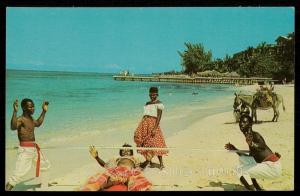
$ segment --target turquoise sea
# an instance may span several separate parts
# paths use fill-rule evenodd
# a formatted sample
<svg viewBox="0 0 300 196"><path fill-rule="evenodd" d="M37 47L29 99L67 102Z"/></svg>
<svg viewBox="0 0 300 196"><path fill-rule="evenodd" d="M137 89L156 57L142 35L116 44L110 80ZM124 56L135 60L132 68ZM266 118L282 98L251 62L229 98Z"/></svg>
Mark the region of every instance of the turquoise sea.
<svg viewBox="0 0 300 196"><path fill-rule="evenodd" d="M15 99L19 99L19 107L18 116L22 114L22 110L20 105L22 98L31 98L35 104L35 111L34 118L38 118L40 114L43 100L46 100L50 102L48 111L43 125L35 130L37 140L41 143L61 142L63 144L68 143L68 139L83 134L118 132L122 135L122 131L128 133L128 131L133 133L143 114L143 105L149 100L148 93L149 86L155 86L159 87L159 99L164 103L165 107L161 123L166 137L183 129L191 123L211 114L232 110L232 106L235 87L231 85L205 84L198 85L190 84L167 83L145 82L119 81L113 80L113 74L66 72L40 71L6 70L6 114L5 118L6 126L6 147L18 146L18 142L16 132L10 130L10 124L13 108L12 106Z"/></svg>

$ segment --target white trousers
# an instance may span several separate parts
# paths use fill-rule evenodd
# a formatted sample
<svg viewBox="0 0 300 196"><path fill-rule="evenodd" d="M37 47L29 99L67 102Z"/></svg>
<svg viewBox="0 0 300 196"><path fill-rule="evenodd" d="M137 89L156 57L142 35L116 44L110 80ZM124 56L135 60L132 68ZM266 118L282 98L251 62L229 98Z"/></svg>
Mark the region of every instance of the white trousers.
<svg viewBox="0 0 300 196"><path fill-rule="evenodd" d="M239 180L242 175L246 179L249 184L252 184L251 178L264 179L273 179L278 177L281 175L282 171L280 160L276 161L277 162L266 161L258 164L252 156L245 156L241 155L243 156L239 156L240 166L237 167L237 173Z"/></svg>
<svg viewBox="0 0 300 196"><path fill-rule="evenodd" d="M8 180L8 182L13 186L25 180L24 178L28 173L32 167L33 164L34 168L36 167L36 163L38 155L37 153L37 149L34 147L23 147L19 146L17 154L17 158L15 170L14 169L13 174ZM46 158L40 150L41 156L41 166L40 170L44 171L50 168L50 163Z"/></svg>

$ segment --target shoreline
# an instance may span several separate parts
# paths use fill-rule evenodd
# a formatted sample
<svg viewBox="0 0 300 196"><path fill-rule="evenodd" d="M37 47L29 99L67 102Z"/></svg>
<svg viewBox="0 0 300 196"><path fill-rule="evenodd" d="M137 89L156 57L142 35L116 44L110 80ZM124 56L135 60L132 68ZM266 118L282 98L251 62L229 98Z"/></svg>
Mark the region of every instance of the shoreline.
<svg viewBox="0 0 300 196"><path fill-rule="evenodd" d="M237 125L234 121L232 111L228 111L206 116L189 125L182 130L177 132L166 138L167 147L185 148L184 149L171 151L164 159L165 169L161 171L157 169L146 168L145 172L145 176L154 183L153 190L214 190L218 191L225 190L243 190L239 182L233 174L232 171L238 163L236 155L225 151L223 145L229 141L242 149L247 149L244 139L239 130ZM275 85L275 91L286 96L285 100L286 112L282 112L278 123L270 123L254 124L253 129L261 133L266 140L269 147L274 151L278 151L282 154L283 175L280 179L272 181L258 181L268 190L293 190L294 170L294 89L288 88L290 86L279 86ZM57 174L61 174L55 178L51 175L50 181L55 181L62 185L78 185L83 183L90 176L98 172L103 170L89 154L87 149L85 153L78 153L76 156L81 166L77 167L72 162L72 158L63 156L64 153L56 154L50 151L46 154L48 158L58 156L63 158L58 164L62 165L71 163L73 170L65 171L61 168L55 168ZM58 190L72 191L77 186L54 186L38 189L44 191L60 191ZM266 121L271 119L272 111L258 111L258 118ZM117 154L117 152L110 153L109 151L97 149L105 160ZM244 86L237 88L243 91L255 91L255 85ZM101 141L101 146L107 145L112 146L109 141ZM188 151L187 148L198 148L203 151ZM124 142L124 137L112 143L116 144ZM119 133L105 133L114 138ZM164 118L164 127L169 126ZM68 153L74 155L75 151L69 150ZM130 138L132 133L125 134ZM142 160L144 159L139 154L138 156ZM95 137L94 142L98 141ZM90 139L87 143L91 144ZM157 161L155 157L153 161ZM280 112L282 110L280 105ZM207 149L209 153L205 152ZM179 162L177 160L184 160Z"/></svg>
<svg viewBox="0 0 300 196"><path fill-rule="evenodd" d="M36 129L36 141L38 141L41 146L47 146L53 143L56 145L70 143L78 137L85 137L85 133L98 134L104 132L125 131L130 130L134 131L141 117L143 110L142 108L145 101L138 101L140 102L131 105L126 111L119 111L116 109L114 113L108 111L109 115L101 114L101 109L97 108L94 116L87 116L82 119L78 119L78 115L73 121L68 117L63 124L60 119L53 113L59 108L54 108L59 106L60 102L53 106L47 115L43 124L40 128ZM195 90L199 91L199 95L193 95L192 92L195 89L189 89L185 92L180 91L177 95L177 87L171 88L165 88L167 89L161 97L166 109L163 114L162 125L166 121L173 123L171 119L176 119L175 122L183 122L180 118L185 118L187 122L182 124L188 124L190 120L189 115L197 110L219 110L219 109L210 104L211 99L223 99L224 96L218 92L213 95L207 95L211 97L206 98L206 93L212 87L206 86ZM19 142L15 131L11 131L9 127L11 117L10 112L11 107L9 106L8 112L6 116L6 123L5 138L6 148L13 148L18 147ZM232 92L232 87L225 87L224 89L227 95ZM40 111L37 110L34 117L37 119ZM183 127L181 123L176 123L180 126L175 126L175 129ZM224 90L213 87L214 91L222 91ZM63 110L62 109L63 115L69 114ZM82 114L90 114L83 110ZM65 110L71 111L70 106ZM202 96L202 89L204 89L204 96ZM69 137L64 138L67 134ZM125 104L129 104L127 100ZM54 123L58 121L58 125Z"/></svg>

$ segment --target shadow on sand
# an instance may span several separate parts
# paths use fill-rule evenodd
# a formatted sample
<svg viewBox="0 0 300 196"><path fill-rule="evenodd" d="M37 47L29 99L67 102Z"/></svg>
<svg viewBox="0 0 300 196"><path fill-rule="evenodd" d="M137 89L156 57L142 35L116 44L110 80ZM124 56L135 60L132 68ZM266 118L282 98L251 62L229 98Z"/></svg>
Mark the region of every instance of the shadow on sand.
<svg viewBox="0 0 300 196"><path fill-rule="evenodd" d="M236 122L226 122L223 124L239 124Z"/></svg>
<svg viewBox="0 0 300 196"><path fill-rule="evenodd" d="M270 123L274 123L274 122L270 120L268 121L264 121L260 120L262 121L257 120L257 122L253 122L253 124L257 124Z"/></svg>
<svg viewBox="0 0 300 196"><path fill-rule="evenodd" d="M216 182L212 181L208 183L210 184L209 185L212 187L220 187L224 189L224 191L249 191L243 186L238 184L224 183L220 181Z"/></svg>
<svg viewBox="0 0 300 196"><path fill-rule="evenodd" d="M257 122L253 122L253 124L257 124L270 123L277 123L270 120L265 121L261 120L261 121L258 120ZM226 122L223 124L238 124L238 122Z"/></svg>
<svg viewBox="0 0 300 196"><path fill-rule="evenodd" d="M36 191L36 189L41 187L41 186L40 182L39 184L26 184L29 182L33 180L35 178L31 178L31 179L24 181L16 185L13 189L13 191Z"/></svg>

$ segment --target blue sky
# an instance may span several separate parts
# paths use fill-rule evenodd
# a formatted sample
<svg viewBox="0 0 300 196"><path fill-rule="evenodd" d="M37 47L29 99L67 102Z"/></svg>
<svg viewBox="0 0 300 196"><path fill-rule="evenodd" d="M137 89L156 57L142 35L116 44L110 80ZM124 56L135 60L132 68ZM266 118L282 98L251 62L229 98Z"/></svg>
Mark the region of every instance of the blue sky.
<svg viewBox="0 0 300 196"><path fill-rule="evenodd" d="M135 73L144 73L161 72L175 70L181 70L181 61L178 51L185 51L184 42L202 43L206 50L211 50L214 58L222 58L227 54L231 55L245 49L249 46L255 46L264 41L272 44L279 35L285 35L294 31L294 16L295 12L293 7L237 7L231 8L227 7L217 8L192 7L160 8L38 8L27 8L9 7L6 11L6 69L18 69L60 71L97 72L114 73L127 69Z"/></svg>

